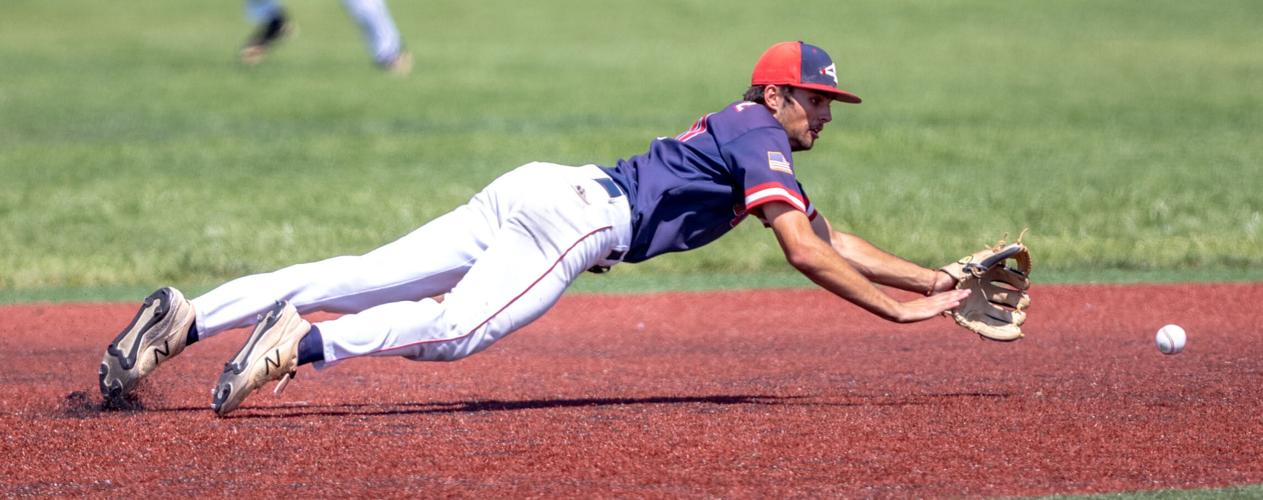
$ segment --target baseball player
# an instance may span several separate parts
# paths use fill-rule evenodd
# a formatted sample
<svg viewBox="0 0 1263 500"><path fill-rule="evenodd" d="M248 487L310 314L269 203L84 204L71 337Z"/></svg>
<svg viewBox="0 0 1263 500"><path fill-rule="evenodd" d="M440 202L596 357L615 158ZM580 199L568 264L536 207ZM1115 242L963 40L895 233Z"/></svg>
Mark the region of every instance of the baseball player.
<svg viewBox="0 0 1263 500"><path fill-rule="evenodd" d="M394 74L406 74L411 71L412 57L404 48L401 38L384 0L342 0L346 9L359 25L374 61L381 68ZM241 51L242 62L251 65L258 64L279 41L292 31L292 25L278 0L246 0L246 16L258 26Z"/></svg>
<svg viewBox="0 0 1263 500"><path fill-rule="evenodd" d="M108 399L124 395L157 366L198 341L232 328L255 325L243 347L227 364L213 391L212 410L222 416L238 408L249 394L267 382L279 379L278 393L302 364L319 368L364 356L402 356L411 360L452 361L478 352L543 315L580 274L704 246L752 215L772 231L790 264L819 286L883 318L898 322L922 321L952 309L968 296L947 273L928 269L886 253L857 236L835 230L811 202L795 175L794 154L810 149L830 119L832 102L861 103L859 96L838 88L836 69L829 56L818 47L795 41L775 44L758 59L744 99L702 117L677 136L652 140L646 153L606 166L568 166L539 162L519 166L493 181L466 203L393 242L360 256L343 256L237 279L189 301L173 288L162 288L147 298L132 322L108 345L100 369L100 389ZM899 301L874 283L926 294L913 300ZM313 310L346 313L338 318L311 324L300 316Z"/></svg>

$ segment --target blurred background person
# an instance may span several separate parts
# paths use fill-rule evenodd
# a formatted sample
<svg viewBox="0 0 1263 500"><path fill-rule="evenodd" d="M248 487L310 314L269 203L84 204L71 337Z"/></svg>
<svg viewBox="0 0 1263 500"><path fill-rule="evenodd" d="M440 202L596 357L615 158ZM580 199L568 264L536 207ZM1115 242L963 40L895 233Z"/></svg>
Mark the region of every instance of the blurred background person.
<svg viewBox="0 0 1263 500"><path fill-rule="evenodd" d="M401 37L386 5L384 0L343 0L344 6L360 27L371 56L379 67L391 73L406 74L412 70L412 56L404 49ZM242 61L251 66L260 63L278 42L294 31L294 25L279 0L246 0L246 13L248 18L258 26L247 41L240 54Z"/></svg>

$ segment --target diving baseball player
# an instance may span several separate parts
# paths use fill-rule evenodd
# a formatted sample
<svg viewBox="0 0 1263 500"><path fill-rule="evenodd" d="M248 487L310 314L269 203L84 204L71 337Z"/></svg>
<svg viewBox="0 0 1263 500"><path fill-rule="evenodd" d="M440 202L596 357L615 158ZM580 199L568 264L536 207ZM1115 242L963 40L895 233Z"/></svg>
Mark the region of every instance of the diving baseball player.
<svg viewBox="0 0 1263 500"><path fill-rule="evenodd" d="M381 68L391 73L405 74L411 71L413 57L404 49L402 40L384 0L343 0L344 7L358 24L373 60ZM272 48L294 28L279 0L246 0L245 8L247 17L258 25L239 54L243 62L252 65L260 63Z"/></svg>
<svg viewBox="0 0 1263 500"><path fill-rule="evenodd" d="M249 394L271 380L279 380L278 392L301 365L312 363L318 368L363 356L401 356L414 360L453 361L478 352L543 315L584 271L602 271L621 262L637 263L665 253L694 249L714 241L750 216L772 229L789 263L819 286L885 319L902 323L925 320L957 307L969 294L946 272L928 269L886 253L857 236L835 231L812 203L795 175L794 154L810 149L830 119L832 102L860 103L860 97L838 88L835 65L822 49L799 41L774 44L757 61L744 99L702 117L679 136L652 140L646 153L606 166L568 166L539 162L519 166L498 178L464 204L393 242L360 256L343 256L236 279L190 301L173 288L161 288L145 300L135 318L107 347L100 369L99 387L107 399L128 393L159 364L175 356L191 344L231 328L255 325L243 347L227 364L214 389L211 407L221 417L238 408ZM900 301L885 293L875 283L926 294L914 300ZM346 313L336 319L310 324L300 316L313 310Z"/></svg>

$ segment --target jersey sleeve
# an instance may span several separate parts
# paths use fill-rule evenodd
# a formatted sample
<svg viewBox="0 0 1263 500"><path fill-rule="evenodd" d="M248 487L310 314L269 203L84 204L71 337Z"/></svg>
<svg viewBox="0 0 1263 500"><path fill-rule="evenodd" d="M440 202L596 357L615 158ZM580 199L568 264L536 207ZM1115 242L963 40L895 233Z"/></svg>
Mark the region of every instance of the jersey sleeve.
<svg viewBox="0 0 1263 500"><path fill-rule="evenodd" d="M724 154L735 175L743 183L740 187L743 193L744 211L750 213L759 206L775 201L783 202L814 219L816 213L803 191L801 185L795 177L792 156L788 142L782 131L771 128L754 129L730 142L724 150Z"/></svg>
<svg viewBox="0 0 1263 500"><path fill-rule="evenodd" d="M809 220L814 220L818 214L815 207L812 203L810 199L805 193L805 191L799 182L798 187L800 193L803 193L805 203L807 207L807 213Z"/></svg>

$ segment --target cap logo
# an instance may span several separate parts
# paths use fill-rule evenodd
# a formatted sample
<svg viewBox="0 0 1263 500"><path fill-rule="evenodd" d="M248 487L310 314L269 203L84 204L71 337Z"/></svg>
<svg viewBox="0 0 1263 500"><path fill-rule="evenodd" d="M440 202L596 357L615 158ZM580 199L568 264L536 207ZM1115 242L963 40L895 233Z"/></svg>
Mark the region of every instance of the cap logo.
<svg viewBox="0 0 1263 500"><path fill-rule="evenodd" d="M835 64L829 64L829 65L820 69L820 73L827 76L831 78L835 86L838 84L838 79L836 73L836 68Z"/></svg>

